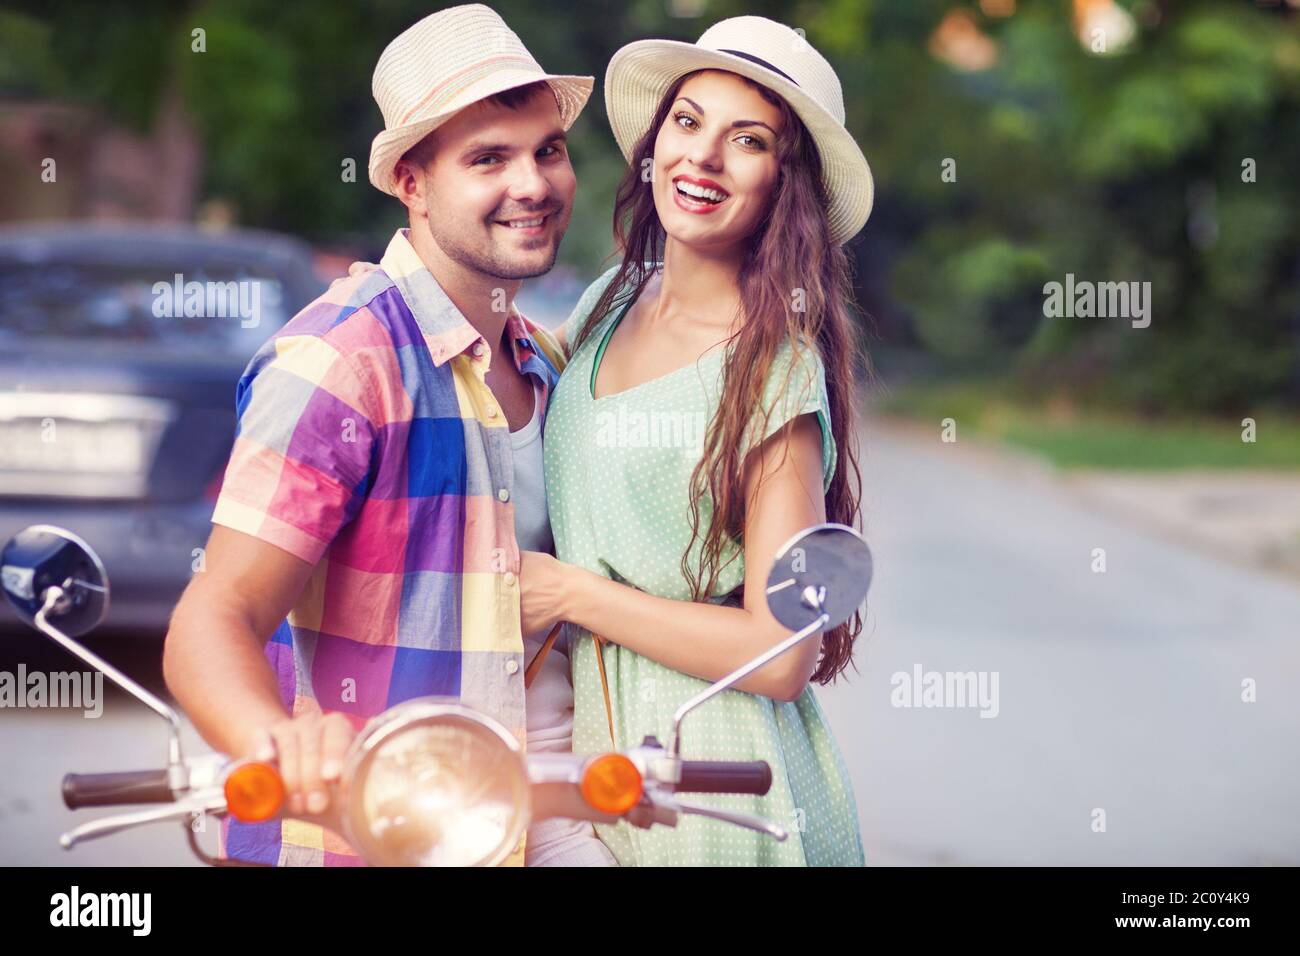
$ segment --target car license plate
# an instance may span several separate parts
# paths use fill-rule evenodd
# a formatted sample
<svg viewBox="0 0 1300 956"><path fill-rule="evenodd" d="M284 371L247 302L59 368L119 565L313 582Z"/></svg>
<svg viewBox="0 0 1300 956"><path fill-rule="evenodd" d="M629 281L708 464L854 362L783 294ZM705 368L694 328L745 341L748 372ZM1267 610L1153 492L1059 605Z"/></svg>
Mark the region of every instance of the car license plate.
<svg viewBox="0 0 1300 956"><path fill-rule="evenodd" d="M47 418L0 421L0 469L27 472L69 472L122 475L139 473L144 469L149 447L149 438L142 423L127 421L86 422Z"/></svg>

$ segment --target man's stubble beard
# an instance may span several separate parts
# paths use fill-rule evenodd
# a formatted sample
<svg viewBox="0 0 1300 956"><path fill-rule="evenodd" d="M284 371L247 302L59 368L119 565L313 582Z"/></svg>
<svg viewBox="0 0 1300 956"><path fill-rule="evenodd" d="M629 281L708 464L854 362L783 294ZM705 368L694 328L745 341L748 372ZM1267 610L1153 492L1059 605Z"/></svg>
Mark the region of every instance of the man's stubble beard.
<svg viewBox="0 0 1300 956"><path fill-rule="evenodd" d="M558 249L568 225L567 215L565 221L557 225L549 257L542 266L519 266L502 257L483 253L460 242L454 234L441 232L435 228L432 218L428 220L430 234L443 253L463 267L479 274L502 280L520 280L544 275L552 269L558 256ZM488 224L488 230L492 229L494 225Z"/></svg>

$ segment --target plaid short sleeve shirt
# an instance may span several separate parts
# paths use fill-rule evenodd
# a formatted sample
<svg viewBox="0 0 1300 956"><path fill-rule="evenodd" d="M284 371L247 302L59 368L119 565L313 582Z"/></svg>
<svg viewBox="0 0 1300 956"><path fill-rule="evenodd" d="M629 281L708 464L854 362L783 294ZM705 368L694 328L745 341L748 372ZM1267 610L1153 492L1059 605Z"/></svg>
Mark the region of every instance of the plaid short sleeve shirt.
<svg viewBox="0 0 1300 956"><path fill-rule="evenodd" d="M302 595L266 646L286 708L296 715L311 710L344 712L357 726L400 701L427 695L447 695L494 716L524 741L526 728L518 575L520 564L511 498L513 468L508 423L485 378L493 346L470 325L423 265L404 230L397 231L377 271L339 283L293 318L256 353L237 385L237 436L212 520L275 545L316 566ZM361 862L343 838L319 826L291 820L248 825L225 821L221 848L229 857L281 865L347 865ZM538 379L542 415L564 360L552 336L513 311L506 323L512 358L520 372ZM509 862L522 863L522 840Z"/></svg>

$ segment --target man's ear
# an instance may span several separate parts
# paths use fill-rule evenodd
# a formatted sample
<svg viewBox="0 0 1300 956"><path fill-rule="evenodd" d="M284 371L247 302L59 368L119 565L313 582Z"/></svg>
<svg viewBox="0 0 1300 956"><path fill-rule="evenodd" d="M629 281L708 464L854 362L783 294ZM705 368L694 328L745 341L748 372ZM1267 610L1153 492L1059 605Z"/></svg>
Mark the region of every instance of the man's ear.
<svg viewBox="0 0 1300 956"><path fill-rule="evenodd" d="M427 215L427 175L424 169L413 160L399 159L394 170L394 190L396 195L408 208L413 215Z"/></svg>

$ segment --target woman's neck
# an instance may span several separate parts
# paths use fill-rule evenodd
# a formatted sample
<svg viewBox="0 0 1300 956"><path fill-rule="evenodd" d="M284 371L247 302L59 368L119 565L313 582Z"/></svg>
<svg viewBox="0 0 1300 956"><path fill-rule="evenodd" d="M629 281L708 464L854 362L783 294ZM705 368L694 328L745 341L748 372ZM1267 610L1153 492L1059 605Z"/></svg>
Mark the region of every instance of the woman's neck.
<svg viewBox="0 0 1300 956"><path fill-rule="evenodd" d="M739 314L740 297L738 283L742 252L739 248L720 251L691 247L669 236L665 242L663 270L654 311L657 318L681 317L693 322L729 328Z"/></svg>

